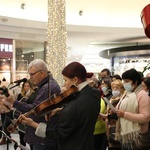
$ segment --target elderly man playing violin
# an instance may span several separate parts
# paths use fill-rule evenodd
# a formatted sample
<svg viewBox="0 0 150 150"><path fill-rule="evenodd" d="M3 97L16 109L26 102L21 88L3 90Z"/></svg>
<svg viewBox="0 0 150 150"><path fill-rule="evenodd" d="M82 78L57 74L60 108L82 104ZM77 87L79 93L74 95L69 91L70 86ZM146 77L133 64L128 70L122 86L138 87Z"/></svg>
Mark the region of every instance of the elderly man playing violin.
<svg viewBox="0 0 150 150"><path fill-rule="evenodd" d="M45 137L52 139L57 139L58 141L58 150L94 150L93 136L95 125L100 109L100 95L101 95L100 91L89 86L87 81L85 80L90 77L88 72L87 74L85 67L81 64L77 62L73 62L69 64L62 70L62 73L64 81L64 87L68 89L72 87L72 85L74 85L78 88L78 92L74 93L70 98L70 102L69 100L62 108L57 108L52 111L50 120L46 123L39 123L30 118L31 117L27 118L25 115L21 115L20 118L22 122L36 129L35 132L36 135L44 138ZM59 110L59 118L60 118L57 124L52 124L52 119Z"/></svg>
<svg viewBox="0 0 150 150"><path fill-rule="evenodd" d="M24 113L28 113L31 118L35 121L39 123L42 122L46 122L45 117L43 116L38 117L32 113L34 109L34 108L47 99L51 99L51 96L57 93L57 94L61 92L59 85L49 72L46 64L43 60L39 59L34 59L36 60L31 61L29 65L28 70L30 77L30 79L34 86L37 86L37 88L32 97L33 98L30 97L24 102L16 100L11 96L7 97L1 97L0 100L2 100L2 99L10 103L11 103L11 105L19 111L21 111L24 115ZM31 150L57 150L57 146L58 144L57 140L54 140L50 138L47 140L46 138L40 137L35 135L35 129L29 126L26 127L25 136L25 142L29 144L31 148ZM52 118L52 121L54 125L58 120L59 118L55 117L57 118ZM9 132L11 128L9 126Z"/></svg>

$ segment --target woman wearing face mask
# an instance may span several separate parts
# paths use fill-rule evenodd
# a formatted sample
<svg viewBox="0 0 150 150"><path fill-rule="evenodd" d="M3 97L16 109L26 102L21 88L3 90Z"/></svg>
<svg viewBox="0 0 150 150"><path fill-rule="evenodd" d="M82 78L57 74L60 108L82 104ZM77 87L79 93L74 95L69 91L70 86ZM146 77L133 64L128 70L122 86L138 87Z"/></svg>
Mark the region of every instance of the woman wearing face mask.
<svg viewBox="0 0 150 150"><path fill-rule="evenodd" d="M120 142L115 140L114 138L115 130L116 127L115 126L117 118L116 114L108 107L107 111L108 115L107 113L106 126L107 131L108 145L108 149L113 149L111 148L118 150L120 150L121 149ZM115 107L119 101L125 90L124 89L123 84L121 80L118 79L116 80L111 83L112 95L113 95L110 99L110 103Z"/></svg>
<svg viewBox="0 0 150 150"><path fill-rule="evenodd" d="M121 80L118 79L116 80L111 83L112 95L113 95L110 100L110 101L114 107L116 106L119 101L121 97L124 92L124 89L123 84Z"/></svg>
<svg viewBox="0 0 150 150"><path fill-rule="evenodd" d="M124 82L124 84L123 84L126 91L126 92L118 103L116 107L116 111L117 115L119 118L116 125L116 138L120 140L121 142L122 150L133 150L132 144L134 140L138 136L140 132L143 133L147 131L148 130L148 126L150 119L150 99L146 91L142 89L142 81L141 76L135 69L131 69L126 71L122 74L122 78Z"/></svg>

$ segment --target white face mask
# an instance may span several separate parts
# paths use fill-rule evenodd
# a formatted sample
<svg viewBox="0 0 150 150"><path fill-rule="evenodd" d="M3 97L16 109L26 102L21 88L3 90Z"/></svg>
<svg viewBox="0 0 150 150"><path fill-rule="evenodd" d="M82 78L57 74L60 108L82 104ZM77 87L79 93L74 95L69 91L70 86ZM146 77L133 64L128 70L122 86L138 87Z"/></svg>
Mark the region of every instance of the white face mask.
<svg viewBox="0 0 150 150"><path fill-rule="evenodd" d="M128 92L132 92L133 90L133 88L130 82L126 83L123 84L125 90Z"/></svg>
<svg viewBox="0 0 150 150"><path fill-rule="evenodd" d="M113 89L112 94L112 95L116 97L120 95L121 94L119 90L115 90L115 92Z"/></svg>
<svg viewBox="0 0 150 150"><path fill-rule="evenodd" d="M106 92L108 88L104 86L103 88L102 86L102 91L105 92Z"/></svg>

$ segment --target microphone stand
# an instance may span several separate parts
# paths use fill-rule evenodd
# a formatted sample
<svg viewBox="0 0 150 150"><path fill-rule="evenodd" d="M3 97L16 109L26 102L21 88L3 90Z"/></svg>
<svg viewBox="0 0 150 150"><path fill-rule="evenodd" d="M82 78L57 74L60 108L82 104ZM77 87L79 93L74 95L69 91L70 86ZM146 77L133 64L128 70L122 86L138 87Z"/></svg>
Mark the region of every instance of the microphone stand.
<svg viewBox="0 0 150 150"><path fill-rule="evenodd" d="M10 89L14 88L15 87L20 85L20 83L17 83L17 84L9 88Z"/></svg>
<svg viewBox="0 0 150 150"><path fill-rule="evenodd" d="M6 87L9 89L9 87L14 83L13 82L9 83L10 84Z"/></svg>
<svg viewBox="0 0 150 150"><path fill-rule="evenodd" d="M16 143L14 144L22 150L30 150L28 148L20 144L19 146L18 142L8 136L4 131L0 130L1 133L6 137L7 141L7 150L9 150L9 141L14 142L12 143ZM9 119L12 124L14 124L10 117L4 112L6 111L2 112L6 115L7 119ZM18 131L18 130L17 129L17 131Z"/></svg>
<svg viewBox="0 0 150 150"><path fill-rule="evenodd" d="M19 147L21 150L29 150L30 149L20 144L18 144L18 142L6 135L6 133L0 130L1 133L7 138L7 150L9 150L9 144L8 143L9 143L9 141L13 142L15 145L17 145L17 147ZM9 140L9 141L8 140Z"/></svg>

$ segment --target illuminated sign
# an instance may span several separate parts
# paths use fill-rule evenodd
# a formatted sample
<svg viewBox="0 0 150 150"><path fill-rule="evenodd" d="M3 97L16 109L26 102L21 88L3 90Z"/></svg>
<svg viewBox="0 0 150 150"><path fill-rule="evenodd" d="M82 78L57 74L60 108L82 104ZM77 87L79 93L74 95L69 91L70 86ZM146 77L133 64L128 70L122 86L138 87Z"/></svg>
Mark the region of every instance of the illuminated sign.
<svg viewBox="0 0 150 150"><path fill-rule="evenodd" d="M13 52L12 45L13 44L0 44L0 51L7 52Z"/></svg>
<svg viewBox="0 0 150 150"><path fill-rule="evenodd" d="M13 47L12 42L13 44L13 40L11 39L0 38L0 58L12 58L13 56Z"/></svg>

